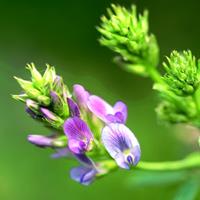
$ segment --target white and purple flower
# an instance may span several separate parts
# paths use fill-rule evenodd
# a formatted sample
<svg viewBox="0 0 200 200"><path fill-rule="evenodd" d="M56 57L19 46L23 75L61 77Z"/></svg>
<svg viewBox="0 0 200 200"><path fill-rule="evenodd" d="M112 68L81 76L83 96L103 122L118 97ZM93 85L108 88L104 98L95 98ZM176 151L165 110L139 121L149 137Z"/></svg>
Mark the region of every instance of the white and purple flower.
<svg viewBox="0 0 200 200"><path fill-rule="evenodd" d="M30 69L34 77L32 77L33 82L20 79L17 79L24 90L25 97L23 98L19 95L14 97L26 103L26 110L33 118L41 121L48 127L57 130L52 136L36 135L29 135L27 139L31 143L41 148L49 147L56 151L51 157L53 158L70 157L77 159L81 166L71 168L70 175L72 179L84 185L90 184L95 178L108 173L118 166L121 168L128 169L132 166L136 166L140 159L140 146L135 136L130 129L125 126L127 118L127 106L121 101L117 101L114 106L112 106L100 97L91 94L80 85L76 84L73 87L73 95L72 97L61 77L56 75L54 67L47 66L47 69L44 74L38 79L37 75L39 72L36 73L34 66L31 66ZM33 92L29 92L30 88Z"/></svg>
<svg viewBox="0 0 200 200"><path fill-rule="evenodd" d="M131 166L135 166L139 162L141 153L140 151L140 147L139 143L134 135L130 129L128 128L123 124L116 123L112 123L102 129L102 141L106 149L110 155L116 162L118 166L125 169L129 169Z"/></svg>

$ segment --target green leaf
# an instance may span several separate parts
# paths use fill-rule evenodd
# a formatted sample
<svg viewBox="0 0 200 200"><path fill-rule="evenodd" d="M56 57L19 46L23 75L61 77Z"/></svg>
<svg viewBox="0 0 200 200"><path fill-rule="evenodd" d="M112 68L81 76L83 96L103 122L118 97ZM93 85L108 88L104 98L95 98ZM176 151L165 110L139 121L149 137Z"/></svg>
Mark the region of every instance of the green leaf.
<svg viewBox="0 0 200 200"><path fill-rule="evenodd" d="M174 200L194 200L197 195L200 188L200 186L199 181L195 180L196 179L193 179L189 180L182 185L181 185L176 194L174 198Z"/></svg>

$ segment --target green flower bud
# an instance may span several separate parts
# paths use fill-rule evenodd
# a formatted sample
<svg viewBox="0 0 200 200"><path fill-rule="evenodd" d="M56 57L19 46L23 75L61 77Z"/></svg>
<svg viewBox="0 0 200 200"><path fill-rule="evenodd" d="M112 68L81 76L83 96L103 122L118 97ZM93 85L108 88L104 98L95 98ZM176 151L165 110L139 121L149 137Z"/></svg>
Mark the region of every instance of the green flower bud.
<svg viewBox="0 0 200 200"><path fill-rule="evenodd" d="M25 92L29 91L29 90L34 88L32 82L25 80L22 79L14 76L14 77L17 81L21 87Z"/></svg>
<svg viewBox="0 0 200 200"><path fill-rule="evenodd" d="M43 116L44 120L45 120L53 127L59 129L57 128L62 128L64 121L63 119L62 119L54 113L48 109L46 108L40 108L40 110Z"/></svg>
<svg viewBox="0 0 200 200"><path fill-rule="evenodd" d="M189 121L189 120L186 114L180 110L173 104L167 101L164 101L160 103L156 109L157 114L159 119L164 120L162 121L166 121L170 123L185 123Z"/></svg>
<svg viewBox="0 0 200 200"><path fill-rule="evenodd" d="M120 64L127 69L144 76L148 75L148 67L156 67L158 63L159 57L159 50L156 39L153 35L148 33L149 29L148 24L148 13L146 10L143 15L137 16L136 7L132 6L131 10L127 10L126 8L119 6L111 5L112 9L108 9L108 18L104 16L101 19L102 23L97 29L102 35L99 40L102 45L106 46L112 50L120 55Z"/></svg>
<svg viewBox="0 0 200 200"><path fill-rule="evenodd" d="M27 99L26 102L26 106L33 111L34 111L38 112L39 110L39 105L37 104L38 103L30 99Z"/></svg>
<svg viewBox="0 0 200 200"><path fill-rule="evenodd" d="M37 101L42 105L49 106L51 102L50 98L46 96L42 95L41 95L37 97Z"/></svg>
<svg viewBox="0 0 200 200"><path fill-rule="evenodd" d="M41 103L45 105L49 105L50 101L50 99L49 98L42 95L41 91L37 90L39 89L34 88L33 83L29 81L27 81L17 77L14 77L20 85L21 87L29 98L32 99L37 100Z"/></svg>
<svg viewBox="0 0 200 200"><path fill-rule="evenodd" d="M44 73L43 78L43 82L44 86L50 86L50 88L49 88L50 90L56 77L55 67L54 69L54 67L47 64L46 65L47 67Z"/></svg>
<svg viewBox="0 0 200 200"><path fill-rule="evenodd" d="M64 118L68 117L69 115L69 111L68 104L64 101L63 100L58 93L57 93L53 91L51 91L50 94L53 107L54 112L60 116Z"/></svg>
<svg viewBox="0 0 200 200"><path fill-rule="evenodd" d="M163 65L166 71L166 73L163 78L164 80L167 84L170 89L176 94L181 96L190 95L194 93L198 87L199 85L200 80L199 71L199 65L197 65L195 57L192 55L191 51L184 51L180 53L176 52L178 51L173 51L170 56L168 59L167 57L168 63L163 63Z"/></svg>
<svg viewBox="0 0 200 200"><path fill-rule="evenodd" d="M27 64L27 68L31 73L32 77L32 81L33 85L39 89L41 88L43 83L43 79L42 76L36 68L34 64L35 63L30 63L32 64Z"/></svg>
<svg viewBox="0 0 200 200"><path fill-rule="evenodd" d="M27 98L28 100L28 95L26 94L22 94L20 95L12 95L12 99L13 98L18 101L25 102L26 102Z"/></svg>

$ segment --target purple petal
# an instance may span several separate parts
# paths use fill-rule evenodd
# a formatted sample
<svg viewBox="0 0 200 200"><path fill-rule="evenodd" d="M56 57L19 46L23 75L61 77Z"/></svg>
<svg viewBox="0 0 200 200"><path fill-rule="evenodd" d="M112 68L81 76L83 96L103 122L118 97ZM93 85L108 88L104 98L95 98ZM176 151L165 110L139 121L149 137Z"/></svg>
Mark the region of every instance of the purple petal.
<svg viewBox="0 0 200 200"><path fill-rule="evenodd" d="M138 142L136 138L129 128L122 124L116 123L112 123L102 129L102 141L106 149L112 158L114 158L119 166L122 168L128 169L130 165L135 165L139 162L140 158L140 147Z"/></svg>
<svg viewBox="0 0 200 200"><path fill-rule="evenodd" d="M63 83L62 79L63 78L57 75L56 76L53 83L55 88L58 89L60 89L62 86L62 81Z"/></svg>
<svg viewBox="0 0 200 200"><path fill-rule="evenodd" d="M84 185L88 185L94 180L97 173L96 169L94 168L82 166L77 167L73 168L72 168L70 172L70 175L72 179Z"/></svg>
<svg viewBox="0 0 200 200"><path fill-rule="evenodd" d="M51 91L50 94L52 100L54 104L56 104L60 101L59 97L57 93L53 91Z"/></svg>
<svg viewBox="0 0 200 200"><path fill-rule="evenodd" d="M91 167L95 167L95 165L93 161L87 156L84 154L74 154L74 155L78 161L84 165L85 165L89 167L90 166Z"/></svg>
<svg viewBox="0 0 200 200"><path fill-rule="evenodd" d="M120 121L121 119L121 123L125 123L127 118L127 108L126 104L122 103L124 102L118 101L114 106L113 108L115 113L115 115Z"/></svg>
<svg viewBox="0 0 200 200"><path fill-rule="evenodd" d="M26 105L25 111L34 119L39 119L40 117L41 116L37 116L39 115L33 111L28 107Z"/></svg>
<svg viewBox="0 0 200 200"><path fill-rule="evenodd" d="M114 112L113 109L109 104L99 97L94 95L93 95L89 97L87 105L88 105L88 107L92 113L93 113L102 120L106 123L109 122L107 118L105 117L109 114L112 114L113 116Z"/></svg>
<svg viewBox="0 0 200 200"><path fill-rule="evenodd" d="M40 108L41 113L42 111L43 116L49 120L54 121L56 121L57 118L56 117L53 112L52 112L46 108Z"/></svg>
<svg viewBox="0 0 200 200"><path fill-rule="evenodd" d="M70 110L71 116L73 117L77 116L75 117L80 117L80 112L78 106L71 98L67 98L68 105Z"/></svg>
<svg viewBox="0 0 200 200"><path fill-rule="evenodd" d="M84 89L84 87L78 84L75 84L73 87L73 92L75 97L77 101L79 106L85 108L87 108L87 102L90 95L89 92Z"/></svg>
<svg viewBox="0 0 200 200"><path fill-rule="evenodd" d="M29 142L37 146L42 147L51 147L52 145L52 138L40 135L29 135L27 139L28 139Z"/></svg>
<svg viewBox="0 0 200 200"><path fill-rule="evenodd" d="M114 115L110 114L106 115L107 122L108 124L111 123L126 123L124 121L124 117L122 113L120 112L115 113Z"/></svg>
<svg viewBox="0 0 200 200"><path fill-rule="evenodd" d="M62 157L67 157L71 156L71 154L70 150L66 147L67 148L60 148L56 149L56 152L51 155L51 158L55 158L56 159Z"/></svg>
<svg viewBox="0 0 200 200"><path fill-rule="evenodd" d="M90 146L92 139L93 141L93 137L92 133L87 125L84 121L77 117L73 117L66 120L64 124L64 131L68 138L68 145L70 150L75 153L79 154L84 152L90 150Z"/></svg>

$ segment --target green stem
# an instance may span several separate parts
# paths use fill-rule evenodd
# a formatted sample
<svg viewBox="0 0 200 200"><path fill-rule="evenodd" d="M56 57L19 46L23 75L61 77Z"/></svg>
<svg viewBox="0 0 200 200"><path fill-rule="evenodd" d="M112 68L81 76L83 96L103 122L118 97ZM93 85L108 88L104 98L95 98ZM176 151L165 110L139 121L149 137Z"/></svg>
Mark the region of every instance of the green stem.
<svg viewBox="0 0 200 200"><path fill-rule="evenodd" d="M143 161L139 162L139 163L136 167L136 168L146 170L164 171L170 171L181 170L195 168L199 168L200 170L200 153L194 153L184 159L176 161L160 162L147 162Z"/></svg>
<svg viewBox="0 0 200 200"><path fill-rule="evenodd" d="M173 171L191 169L199 169L200 171L200 153L198 152L197 152L190 155L184 159L175 161L159 162L152 162L140 161L136 167L132 168L134 170L135 168L138 169L152 171ZM113 171L114 167L115 169L118 167L113 160L110 160L106 163Z"/></svg>
<svg viewBox="0 0 200 200"><path fill-rule="evenodd" d="M193 99L196 105L198 112L199 114L200 112L200 100L199 96L200 94L200 90L199 89L196 91L195 92L193 95Z"/></svg>
<svg viewBox="0 0 200 200"><path fill-rule="evenodd" d="M160 73L156 70L156 68L150 66L149 68L148 66L148 73L150 78L156 83L163 83L163 81L161 77L162 77Z"/></svg>

